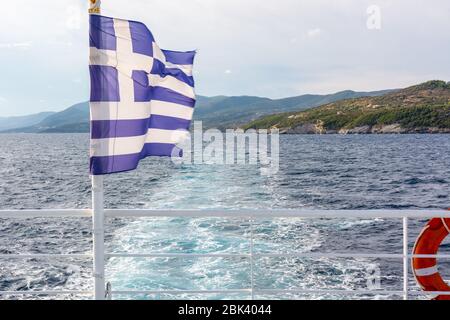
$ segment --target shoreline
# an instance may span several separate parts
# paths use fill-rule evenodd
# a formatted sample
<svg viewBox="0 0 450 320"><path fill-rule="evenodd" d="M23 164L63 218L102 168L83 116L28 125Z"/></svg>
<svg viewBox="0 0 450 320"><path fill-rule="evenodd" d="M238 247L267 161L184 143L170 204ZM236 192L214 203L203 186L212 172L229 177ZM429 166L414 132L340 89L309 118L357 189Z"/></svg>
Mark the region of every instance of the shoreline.
<svg viewBox="0 0 450 320"><path fill-rule="evenodd" d="M332 130L323 132L294 132L290 130L280 130L279 133L281 135L337 135L341 136L350 135L446 135L450 134L450 128L446 131L440 131L438 132L434 131L422 132L417 131L399 132L341 132ZM0 136L15 135L55 135L86 134L90 134L90 132L0 132ZM271 130L269 129L255 129L258 130ZM223 133L227 131L219 130Z"/></svg>
<svg viewBox="0 0 450 320"><path fill-rule="evenodd" d="M450 128L429 127L425 127L403 128L400 124L396 124L377 126L371 126L367 125L359 127L335 129L333 130L327 129L320 125L312 124L306 124L291 128L280 128L280 134L339 134L343 135L352 134L450 134Z"/></svg>

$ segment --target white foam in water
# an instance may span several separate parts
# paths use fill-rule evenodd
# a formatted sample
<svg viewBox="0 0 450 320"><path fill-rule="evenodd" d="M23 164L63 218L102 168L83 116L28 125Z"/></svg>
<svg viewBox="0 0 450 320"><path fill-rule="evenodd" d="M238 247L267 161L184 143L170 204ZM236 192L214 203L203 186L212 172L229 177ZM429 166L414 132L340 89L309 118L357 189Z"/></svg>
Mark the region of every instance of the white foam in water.
<svg viewBox="0 0 450 320"><path fill-rule="evenodd" d="M236 219L229 220L221 219L196 219L192 220L180 219L143 219L128 224L117 231L113 241L112 250L119 252L131 251L139 253L150 252L157 253L249 253L249 225L247 221ZM137 259L111 259L108 264L108 276L115 290L200 290L241 289L250 287L250 264L248 259L197 258L187 259ZM368 269L380 268L378 263L366 260L267 258L262 258L255 261L255 280L256 288L265 289L345 289L352 290L356 288L365 289ZM321 247L323 237L317 227L308 220L296 219L278 219L274 221L263 222L255 224L255 252L270 253L313 252ZM236 296L218 295L210 295L206 298L221 299L237 298ZM200 299L206 296L194 295L182 297L190 299ZM285 294L269 296L271 298L286 298ZM300 298L305 296L290 294L289 298ZM161 298L180 298L173 295L166 295ZM318 299L324 296L315 294L310 297ZM245 294L238 298L249 298ZM151 297L155 299L162 297Z"/></svg>
<svg viewBox="0 0 450 320"><path fill-rule="evenodd" d="M153 253L236 253L250 253L250 223L244 219L159 219L143 219L129 223L117 230L111 243L111 250L116 252ZM146 290L169 289L200 290L240 289L250 288L250 259L234 258L195 258L193 259L123 259L111 259L108 264L108 276L115 290L126 290L135 289ZM307 252L320 246L321 238L318 230L311 228L304 221L297 219L280 219L277 223L270 221L264 221L255 225L255 251L266 252L284 252L287 247L301 252ZM205 169L196 180L195 188L203 191L200 198L209 198L217 205L221 199L232 196L244 200L254 194L265 194L265 183L257 184L246 190L234 183L226 169L215 173L215 179L202 179L201 176L208 176L212 173ZM191 181L176 176L167 181L168 189L161 190L166 196L157 198L161 201L151 202L152 207L183 207L195 205L190 197ZM181 191L185 185L187 191L173 197L169 196L170 185L176 185ZM207 298L232 298L237 296L211 295ZM263 207L270 199L261 199L258 205ZM165 294L164 298L178 298ZM201 298L196 295L186 298ZM245 294L239 298L249 298ZM168 205L167 198L171 199Z"/></svg>
<svg viewBox="0 0 450 320"><path fill-rule="evenodd" d="M374 218L376 219L367 219L369 220L363 219L342 219L337 225L338 228L343 229L348 229L353 228L358 226L374 224L375 223L384 222L384 220L379 218Z"/></svg>

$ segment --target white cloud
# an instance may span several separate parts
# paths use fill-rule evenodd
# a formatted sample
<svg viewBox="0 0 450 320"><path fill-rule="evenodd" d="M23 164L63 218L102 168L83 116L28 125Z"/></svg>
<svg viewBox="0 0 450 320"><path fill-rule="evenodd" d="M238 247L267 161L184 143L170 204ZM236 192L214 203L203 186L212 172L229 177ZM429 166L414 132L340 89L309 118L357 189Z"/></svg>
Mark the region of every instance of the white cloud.
<svg viewBox="0 0 450 320"><path fill-rule="evenodd" d="M66 10L66 24L65 22L66 27L70 30L77 30L81 29L82 13L80 6L70 5Z"/></svg>
<svg viewBox="0 0 450 320"><path fill-rule="evenodd" d="M7 49L21 48L24 49L30 48L32 46L32 42L30 41L26 41L28 42L23 42L5 43L0 43L0 48Z"/></svg>
<svg viewBox="0 0 450 320"><path fill-rule="evenodd" d="M61 41L49 40L48 39L47 44L55 46L64 47L73 47L74 45L75 44L71 41Z"/></svg>
<svg viewBox="0 0 450 320"><path fill-rule="evenodd" d="M231 74L232 72L232 70L228 69L223 72L226 74Z"/></svg>
<svg viewBox="0 0 450 320"><path fill-rule="evenodd" d="M5 97L4 97L0 96L0 104L2 104L8 101L7 100Z"/></svg>
<svg viewBox="0 0 450 320"><path fill-rule="evenodd" d="M316 73L314 78L304 82L300 82L292 86L292 92L320 94L327 94L350 89L357 91L368 91L404 88L433 79L440 79L439 75L434 73L420 74L412 72L404 72L384 70L375 71L367 69L362 68L348 71L342 70L328 71ZM365 75L370 74L369 77Z"/></svg>
<svg viewBox="0 0 450 320"><path fill-rule="evenodd" d="M313 28L315 29L311 29L307 31L307 36L310 38L314 38L320 36L320 35L322 32L323 31L319 28Z"/></svg>

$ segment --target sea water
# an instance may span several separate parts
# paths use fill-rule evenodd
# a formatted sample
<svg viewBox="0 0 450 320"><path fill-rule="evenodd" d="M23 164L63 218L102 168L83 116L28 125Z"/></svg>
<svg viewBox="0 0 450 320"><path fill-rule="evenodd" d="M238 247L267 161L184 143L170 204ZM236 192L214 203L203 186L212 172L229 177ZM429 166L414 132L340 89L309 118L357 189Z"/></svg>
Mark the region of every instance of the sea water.
<svg viewBox="0 0 450 320"><path fill-rule="evenodd" d="M150 158L142 161L138 170L105 177L105 201L108 208L197 209L251 209L266 208L367 209L446 208L450 206L450 140L448 135L287 135L280 138L280 172L271 176L261 176L259 168L248 165L221 166L213 165L177 165L165 158ZM17 135L0 135L0 209L90 208L90 181L88 175L88 134L53 134L47 135L21 134ZM352 253L402 253L401 219L297 219L260 219L254 223L254 252L259 253ZM247 219L225 218L184 219L178 218L144 218L140 219L108 219L106 243L108 252L137 253L248 253L250 249L250 223ZM402 259L258 258L254 262L254 286L258 289L369 289L402 290ZM249 288L251 283L249 258L112 258L107 261L106 276L114 290L208 290ZM91 246L91 219L34 219L0 220L0 253L89 253ZM0 264L0 290L92 290L91 265L90 259L3 259ZM119 296L115 298L162 299L192 299L249 298L247 294L160 295ZM338 298L331 295L272 294L255 296L260 299L273 298ZM426 221L411 218L410 247ZM450 276L450 264L439 261L443 275ZM375 294L350 298L400 298L396 296L382 296ZM449 251L447 242L441 252ZM409 283L415 284L412 275Z"/></svg>

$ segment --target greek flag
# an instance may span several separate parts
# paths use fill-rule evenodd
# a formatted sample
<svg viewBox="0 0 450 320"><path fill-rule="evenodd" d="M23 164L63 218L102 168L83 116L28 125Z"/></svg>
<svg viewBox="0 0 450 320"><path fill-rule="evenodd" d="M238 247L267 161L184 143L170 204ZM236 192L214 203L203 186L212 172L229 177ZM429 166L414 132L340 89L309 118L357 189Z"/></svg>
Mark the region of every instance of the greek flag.
<svg viewBox="0 0 450 320"><path fill-rule="evenodd" d="M195 102L194 83L192 72L195 51L182 52L163 50L156 45L153 35L143 23L124 20L97 15L90 15L90 66L91 90L90 101L91 125L90 170L92 175L108 174L136 169L140 160L148 156L182 156L182 150L176 146L186 138L193 114Z"/></svg>

